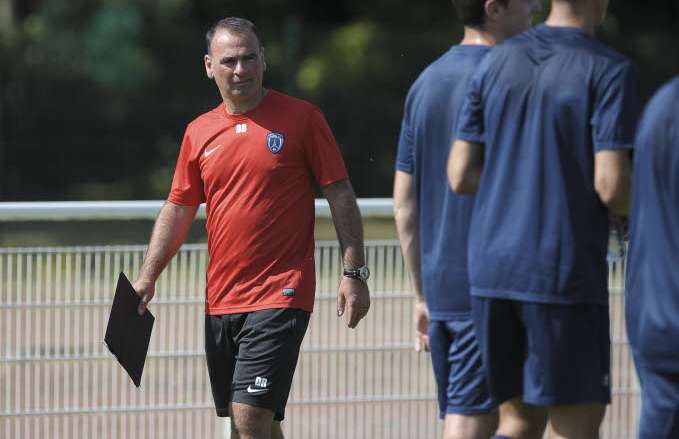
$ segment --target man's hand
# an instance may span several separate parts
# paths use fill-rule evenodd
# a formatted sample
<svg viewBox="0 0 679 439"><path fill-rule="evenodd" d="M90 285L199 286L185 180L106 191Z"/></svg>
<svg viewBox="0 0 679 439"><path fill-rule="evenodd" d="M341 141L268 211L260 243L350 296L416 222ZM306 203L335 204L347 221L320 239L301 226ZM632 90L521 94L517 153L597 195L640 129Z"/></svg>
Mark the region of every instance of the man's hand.
<svg viewBox="0 0 679 439"><path fill-rule="evenodd" d="M429 351L428 327L429 323L429 317L428 308L425 301L417 299L414 308L414 317L416 337L415 342L415 350L418 352L425 351Z"/></svg>
<svg viewBox="0 0 679 439"><path fill-rule="evenodd" d="M338 317L344 315L345 310L348 306L348 319L347 324L349 328L355 328L360 320L367 314L370 307L370 300L369 289L364 281L343 276L339 286L337 304Z"/></svg>
<svg viewBox="0 0 679 439"><path fill-rule="evenodd" d="M139 315L143 315L146 310L148 304L154 296L155 292L155 284L152 282L146 282L141 279L137 279L132 285L133 288L141 300L137 310Z"/></svg>

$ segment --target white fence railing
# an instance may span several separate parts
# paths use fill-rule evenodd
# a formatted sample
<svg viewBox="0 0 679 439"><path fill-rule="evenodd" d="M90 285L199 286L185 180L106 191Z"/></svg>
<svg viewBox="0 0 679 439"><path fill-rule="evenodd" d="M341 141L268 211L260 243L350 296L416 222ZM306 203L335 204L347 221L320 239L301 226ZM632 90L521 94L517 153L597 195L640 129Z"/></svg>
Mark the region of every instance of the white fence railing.
<svg viewBox="0 0 679 439"><path fill-rule="evenodd" d="M193 438L221 437L224 425L214 415L203 350L204 274L208 255L204 244L185 244L159 279L156 297L150 306L157 318L141 388L136 389L102 343L117 273L123 271L134 278L143 258L144 246L0 248L0 438L125 438ZM435 438L441 436L441 423L437 421L434 386L428 356L413 352L412 296L397 241L366 241L367 261L374 273L370 281L373 304L369 315L356 330L349 330L335 315L335 297L341 260L337 242L321 241L316 245L317 294L315 310L304 342L283 427L287 438ZM602 438L634 438L636 430L639 392L624 333L622 290L624 260L610 261L613 399L602 430ZM360 201L363 212L370 205L376 217L391 217L390 200ZM48 215L65 220L75 214L56 210ZM7 203L0 207L0 219L8 219ZM152 209L151 219L160 207L159 203L148 208ZM36 221L34 211L28 217Z"/></svg>

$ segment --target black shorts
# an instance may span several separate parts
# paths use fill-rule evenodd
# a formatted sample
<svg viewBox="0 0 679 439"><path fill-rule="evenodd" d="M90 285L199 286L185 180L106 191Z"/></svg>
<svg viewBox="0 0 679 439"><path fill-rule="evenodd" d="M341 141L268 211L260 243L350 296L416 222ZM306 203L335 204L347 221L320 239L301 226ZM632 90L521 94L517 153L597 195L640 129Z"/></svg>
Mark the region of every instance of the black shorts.
<svg viewBox="0 0 679 439"><path fill-rule="evenodd" d="M275 412L274 419L278 421L283 420L286 405L299 354L299 350L311 315L306 311L294 309L269 309L254 312L213 316L205 316L205 348L208 369L217 416L224 417L229 416L229 406L232 401L252 406L269 409Z"/></svg>

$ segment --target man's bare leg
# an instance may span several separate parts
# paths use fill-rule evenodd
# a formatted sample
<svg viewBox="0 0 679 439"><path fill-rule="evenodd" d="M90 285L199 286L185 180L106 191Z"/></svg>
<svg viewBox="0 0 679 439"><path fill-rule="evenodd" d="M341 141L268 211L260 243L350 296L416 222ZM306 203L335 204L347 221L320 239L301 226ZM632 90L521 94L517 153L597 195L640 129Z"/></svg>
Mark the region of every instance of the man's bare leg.
<svg viewBox="0 0 679 439"><path fill-rule="evenodd" d="M284 436L281 427L280 422L275 420L272 422L271 439L284 439Z"/></svg>
<svg viewBox="0 0 679 439"><path fill-rule="evenodd" d="M554 439L598 439L600 426L604 417L606 409L606 405L602 404L580 404L574 405L554 406L549 408L549 415Z"/></svg>
<svg viewBox="0 0 679 439"><path fill-rule="evenodd" d="M541 439L546 426L548 413L546 408L526 404L522 402L521 397L518 397L505 402L500 405L500 419L497 434L506 436L515 439Z"/></svg>
<svg viewBox="0 0 679 439"><path fill-rule="evenodd" d="M279 423L274 421L274 412L268 409L260 408L244 404L233 402L231 405L231 436L235 439L267 439L278 438L279 436L272 436L272 432L276 434L280 433L280 438L283 438ZM277 431L273 424L278 424Z"/></svg>
<svg viewBox="0 0 679 439"><path fill-rule="evenodd" d="M444 421L444 430L443 439L487 439L493 434L497 427L498 423L498 414L474 415L446 414Z"/></svg>

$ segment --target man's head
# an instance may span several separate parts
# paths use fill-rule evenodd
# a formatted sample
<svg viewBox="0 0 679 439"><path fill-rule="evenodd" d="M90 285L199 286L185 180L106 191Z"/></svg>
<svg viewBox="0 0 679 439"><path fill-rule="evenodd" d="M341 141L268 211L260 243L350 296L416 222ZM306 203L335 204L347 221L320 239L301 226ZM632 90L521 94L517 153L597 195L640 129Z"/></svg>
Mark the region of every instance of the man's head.
<svg viewBox="0 0 679 439"><path fill-rule="evenodd" d="M531 26L533 15L540 10L539 0L452 0L458 15L464 26L482 29L497 35L500 40L526 30Z"/></svg>
<svg viewBox="0 0 679 439"><path fill-rule="evenodd" d="M214 79L222 97L228 107L248 107L250 103L258 103L262 95L262 87L263 73L266 68L264 56L264 51L261 40L253 23L245 19L234 17L230 17L221 20L213 25L206 34L207 50L204 60L207 75L209 79Z"/></svg>
<svg viewBox="0 0 679 439"><path fill-rule="evenodd" d="M565 4L582 16L587 16L592 23L593 26L598 26L604 21L610 0L552 0L552 4L556 6L560 4Z"/></svg>

